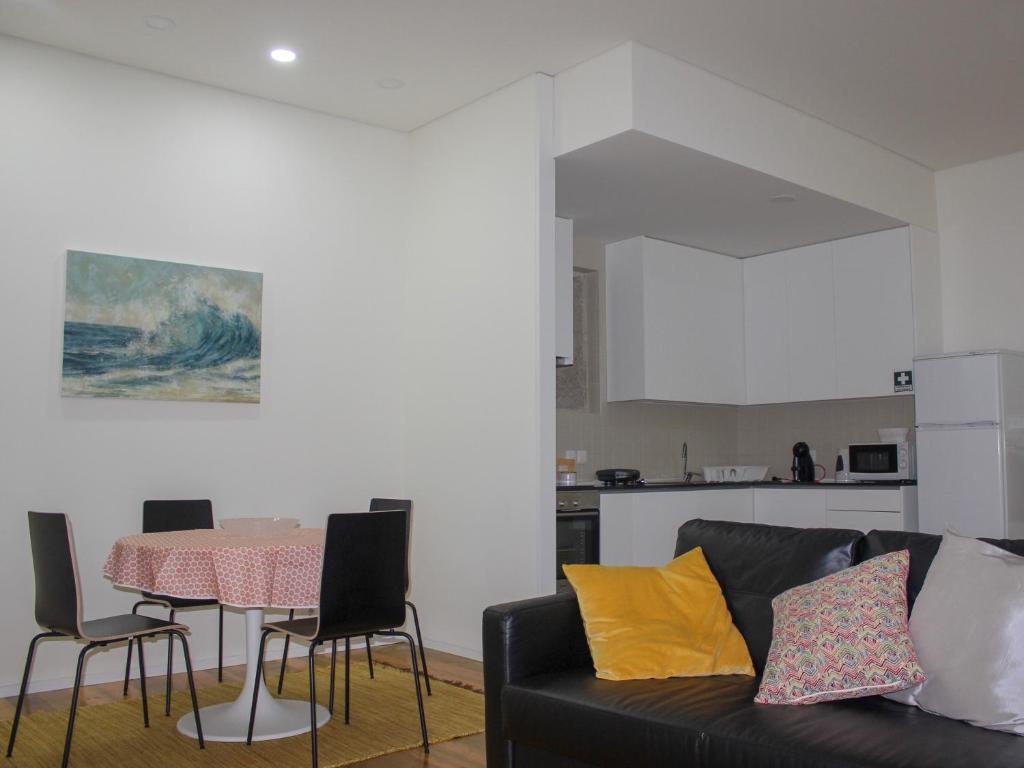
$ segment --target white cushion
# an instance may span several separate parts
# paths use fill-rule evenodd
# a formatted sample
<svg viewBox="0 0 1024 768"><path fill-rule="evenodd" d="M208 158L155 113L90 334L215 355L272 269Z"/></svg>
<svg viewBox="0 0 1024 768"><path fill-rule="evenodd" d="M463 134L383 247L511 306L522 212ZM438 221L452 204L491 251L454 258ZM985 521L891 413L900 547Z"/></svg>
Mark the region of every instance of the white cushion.
<svg viewBox="0 0 1024 768"><path fill-rule="evenodd" d="M1024 735L1024 558L978 540L947 532L930 567L909 622L911 638L927 680L911 688L886 695L890 699L917 706L926 711L982 727Z"/></svg>

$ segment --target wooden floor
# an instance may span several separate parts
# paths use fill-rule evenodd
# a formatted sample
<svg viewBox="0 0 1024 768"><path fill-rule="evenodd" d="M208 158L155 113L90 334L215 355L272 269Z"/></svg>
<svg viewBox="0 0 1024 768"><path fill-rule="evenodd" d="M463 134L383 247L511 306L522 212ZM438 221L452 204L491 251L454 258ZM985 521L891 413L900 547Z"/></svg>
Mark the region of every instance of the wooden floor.
<svg viewBox="0 0 1024 768"><path fill-rule="evenodd" d="M434 766L438 768L480 768L486 765L484 735L480 734L432 745L430 755L424 755L421 749L412 749L353 764L359 768L408 768L414 766ZM428 649L427 656L431 677L450 681L483 691L482 665L478 662L458 656ZM29 694L26 698L24 713L69 708L70 689ZM83 687L80 696L80 707L122 700L122 683L116 682ZM407 670L411 667L407 646L403 644L374 646L373 652L374 660ZM195 674L197 687L217 685L217 670L202 670ZM13 718L17 697L0 699L0 720ZM244 665L224 669L224 680L240 684L244 674ZM163 692L163 676L147 676L147 686L151 696ZM289 674L303 674L305 670L305 657L289 660ZM352 664L354 669L366 664L365 651L353 649ZM174 689L188 690L183 672L174 675ZM129 687L129 698L138 698L140 689L136 680ZM268 674L279 669L277 662L269 662ZM327 664L328 658L322 658L321 663ZM240 766L243 756L240 752Z"/></svg>

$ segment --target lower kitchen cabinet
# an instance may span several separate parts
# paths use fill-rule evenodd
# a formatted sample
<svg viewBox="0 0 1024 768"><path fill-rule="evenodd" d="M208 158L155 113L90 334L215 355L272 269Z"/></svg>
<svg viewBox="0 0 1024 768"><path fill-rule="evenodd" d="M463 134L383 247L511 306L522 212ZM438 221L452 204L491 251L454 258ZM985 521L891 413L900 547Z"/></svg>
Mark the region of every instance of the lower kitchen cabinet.
<svg viewBox="0 0 1024 768"><path fill-rule="evenodd" d="M814 488L789 490L783 489L753 489L755 522L773 525L797 527L827 527L826 504L826 490Z"/></svg>
<svg viewBox="0 0 1024 768"><path fill-rule="evenodd" d="M917 531L917 489L913 485L896 488L838 488L825 485L812 487L730 488L716 487L678 491L605 492L601 496L600 525L600 563L608 565L661 566L673 559L678 528L691 519L750 522L797 527L847 528L866 532L873 529Z"/></svg>
<svg viewBox="0 0 1024 768"><path fill-rule="evenodd" d="M867 532L874 529L881 530L918 531L917 487L905 486L900 488L886 489L831 489L827 491L826 527L847 528Z"/></svg>
<svg viewBox="0 0 1024 768"><path fill-rule="evenodd" d="M601 496L600 529L600 563L607 565L661 566L674 558L677 529L687 521L697 518L741 522L753 522L753 497L750 489L711 489L680 491L652 491L633 493L606 493Z"/></svg>

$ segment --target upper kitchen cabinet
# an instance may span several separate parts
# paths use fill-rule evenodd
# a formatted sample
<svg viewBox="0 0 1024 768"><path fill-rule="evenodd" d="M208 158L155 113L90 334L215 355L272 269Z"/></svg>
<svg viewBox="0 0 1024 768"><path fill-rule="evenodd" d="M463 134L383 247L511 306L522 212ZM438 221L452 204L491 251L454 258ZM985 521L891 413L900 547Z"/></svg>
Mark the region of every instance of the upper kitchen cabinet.
<svg viewBox="0 0 1024 768"><path fill-rule="evenodd" d="M609 401L654 400L702 403L735 404L745 403L743 278L741 261L736 258L639 236L606 247L607 388Z"/></svg>
<svg viewBox="0 0 1024 768"><path fill-rule="evenodd" d="M744 259L747 397L750 404L896 395L896 372L912 370L912 357L941 349L940 298L937 248L934 235L913 227L903 227Z"/></svg>
<svg viewBox="0 0 1024 768"><path fill-rule="evenodd" d="M745 307L747 403L764 403L828 399L836 396L836 359L833 290L833 269L830 246L826 243L782 251L743 260L743 270Z"/></svg>
<svg viewBox="0 0 1024 768"><path fill-rule="evenodd" d="M789 400L790 367L789 356L789 305L787 299L789 276L789 251L784 251L742 260L745 310L745 341L747 401L751 403L783 402Z"/></svg>
<svg viewBox="0 0 1024 768"><path fill-rule="evenodd" d="M909 230L905 227L836 241L832 245L833 258L838 397L850 398L894 394L894 372L912 370L915 351L915 331Z"/></svg>
<svg viewBox="0 0 1024 768"><path fill-rule="evenodd" d="M556 331L555 346L556 366L570 366L574 364L573 305L573 223L571 219L555 218L555 299L556 303L555 326Z"/></svg>

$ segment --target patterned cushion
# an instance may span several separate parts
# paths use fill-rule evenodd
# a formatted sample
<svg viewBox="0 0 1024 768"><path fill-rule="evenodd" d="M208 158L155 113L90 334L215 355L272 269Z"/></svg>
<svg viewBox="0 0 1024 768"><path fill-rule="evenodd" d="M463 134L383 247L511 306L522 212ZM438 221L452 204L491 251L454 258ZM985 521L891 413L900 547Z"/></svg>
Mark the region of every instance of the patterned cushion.
<svg viewBox="0 0 1024 768"><path fill-rule="evenodd" d="M774 620L773 637L765 671L755 702L770 704L807 704L882 694L910 687L925 680L909 636L906 583L909 566L909 551L902 550L874 558L818 580L786 591L773 600Z"/></svg>

